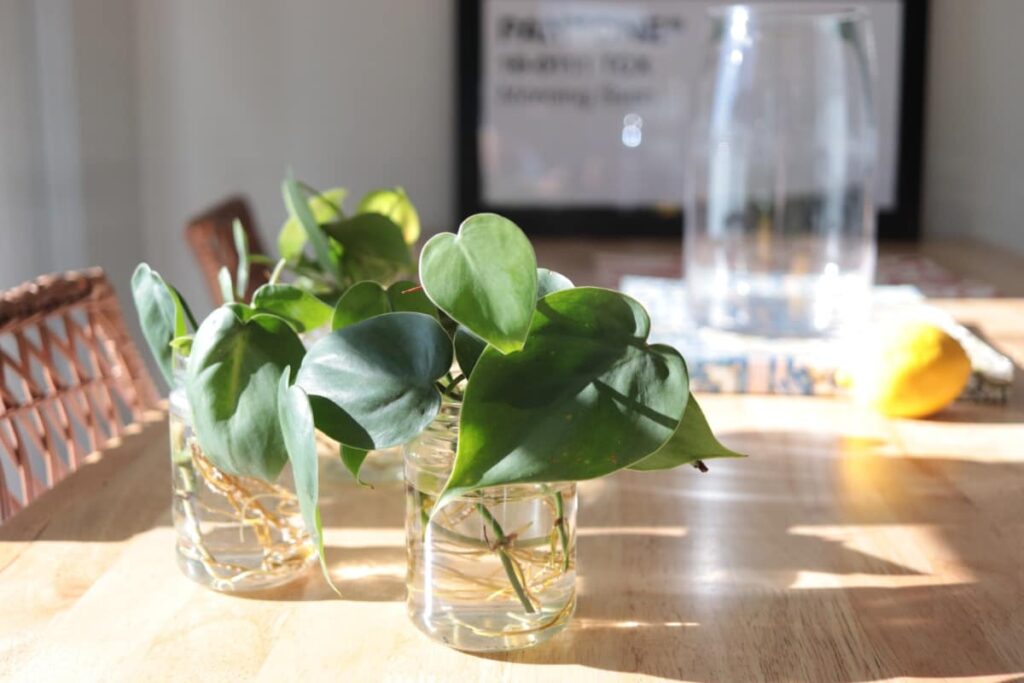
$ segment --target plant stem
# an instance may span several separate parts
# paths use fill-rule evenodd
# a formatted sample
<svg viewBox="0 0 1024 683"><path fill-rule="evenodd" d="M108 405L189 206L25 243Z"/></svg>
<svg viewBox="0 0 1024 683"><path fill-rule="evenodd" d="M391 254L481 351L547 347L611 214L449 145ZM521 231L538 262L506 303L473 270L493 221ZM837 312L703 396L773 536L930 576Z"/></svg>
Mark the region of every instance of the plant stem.
<svg viewBox="0 0 1024 683"><path fill-rule="evenodd" d="M505 548L504 544L506 537L500 524L482 503L477 503L476 507L478 512L491 528L496 537L496 550L511 584L526 613L533 614L536 610L519 579L518 567Z"/></svg>
<svg viewBox="0 0 1024 683"><path fill-rule="evenodd" d="M286 260L282 258L276 264L270 276L269 280L269 284L275 284L277 283L286 264Z"/></svg>
<svg viewBox="0 0 1024 683"><path fill-rule="evenodd" d="M569 566L569 541L567 532L565 528L564 511L564 501L561 491L555 493L554 501L557 519L555 525L558 531L563 555L562 568L563 572L568 570Z"/></svg>

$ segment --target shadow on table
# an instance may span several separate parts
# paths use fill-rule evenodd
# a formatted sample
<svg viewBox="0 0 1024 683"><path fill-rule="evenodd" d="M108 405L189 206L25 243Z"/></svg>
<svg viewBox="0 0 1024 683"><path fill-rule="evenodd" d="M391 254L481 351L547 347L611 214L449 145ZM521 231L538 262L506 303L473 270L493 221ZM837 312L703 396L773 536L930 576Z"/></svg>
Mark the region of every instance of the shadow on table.
<svg viewBox="0 0 1024 683"><path fill-rule="evenodd" d="M759 453L744 461L714 461L708 474L680 471L662 475L631 473L620 475L614 495L594 506L584 497L581 520L579 601L577 615L565 633L533 649L494 657L505 661L555 665L568 664L683 680L795 680L840 683L902 676L943 677L1024 673L1024 522L1019 513L1024 494L1024 464L976 462L938 456L909 458L886 456L884 442L787 432L725 435L731 446ZM644 506L629 504L643 496Z"/></svg>

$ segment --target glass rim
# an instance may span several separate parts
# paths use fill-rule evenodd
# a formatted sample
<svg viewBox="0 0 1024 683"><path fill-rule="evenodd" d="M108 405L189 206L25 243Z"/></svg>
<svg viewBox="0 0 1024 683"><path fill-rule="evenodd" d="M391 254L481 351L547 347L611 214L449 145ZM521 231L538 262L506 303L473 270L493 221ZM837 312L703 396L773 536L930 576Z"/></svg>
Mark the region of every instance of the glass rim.
<svg viewBox="0 0 1024 683"><path fill-rule="evenodd" d="M722 4L706 8L707 14L716 19L726 19L738 9L744 9L751 20L793 21L820 20L862 20L868 17L866 9L860 5L817 2L758 2Z"/></svg>

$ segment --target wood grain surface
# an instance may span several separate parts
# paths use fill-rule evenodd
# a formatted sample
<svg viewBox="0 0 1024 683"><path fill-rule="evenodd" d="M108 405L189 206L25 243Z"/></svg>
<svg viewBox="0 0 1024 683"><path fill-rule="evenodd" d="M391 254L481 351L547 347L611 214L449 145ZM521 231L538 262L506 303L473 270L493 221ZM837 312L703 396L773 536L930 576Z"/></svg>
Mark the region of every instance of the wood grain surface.
<svg viewBox="0 0 1024 683"><path fill-rule="evenodd" d="M933 420L887 420L838 399L702 395L702 403L725 444L752 455L744 461L712 462L710 472L624 473L580 486L579 607L570 628L547 644L518 653L485 657L457 652L430 641L407 622L404 605L403 497L400 484L364 491L348 482L334 463L323 463L327 560L346 599L335 598L314 570L292 586L246 597L216 594L186 580L175 566L170 515L170 468L162 416L92 461L0 528L0 680L35 681L289 680L412 681L797 680L819 682L901 678L1005 681L1024 676L1024 387L1019 376L1010 406L955 405ZM1024 366L1024 299L941 302ZM578 266L558 264L582 283L596 276L580 252Z"/></svg>

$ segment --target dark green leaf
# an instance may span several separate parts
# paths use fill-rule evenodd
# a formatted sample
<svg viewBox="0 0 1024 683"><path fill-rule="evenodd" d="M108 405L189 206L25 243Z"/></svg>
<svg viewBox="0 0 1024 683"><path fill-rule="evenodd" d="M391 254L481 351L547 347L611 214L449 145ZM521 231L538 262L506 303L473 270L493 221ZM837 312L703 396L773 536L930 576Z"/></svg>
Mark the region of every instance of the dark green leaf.
<svg viewBox="0 0 1024 683"><path fill-rule="evenodd" d="M686 404L688 387L684 360L672 347L646 344L650 321L641 304L615 291L593 288L578 288L551 293L539 302L523 351L504 356L491 346L479 358L464 396L457 456L443 497L449 498L483 487L525 482L585 481L631 465L657 449L670 438Z"/></svg>
<svg viewBox="0 0 1024 683"><path fill-rule="evenodd" d="M317 548L323 573L329 579L325 558L322 525L319 507L319 477L314 424L308 398L301 388L289 385L290 368L281 374L277 396L277 414L288 459L291 463L295 489L306 528Z"/></svg>
<svg viewBox="0 0 1024 683"><path fill-rule="evenodd" d="M335 253L332 249L327 236L315 219L305 195L298 182L292 179L286 179L283 184L283 193L290 215L296 219L305 232L307 239L312 246L316 260L323 272L328 274L338 282L342 280L342 270Z"/></svg>
<svg viewBox="0 0 1024 683"><path fill-rule="evenodd" d="M273 481L288 459L278 419L277 397L280 378L286 367L299 367L304 354L302 342L284 320L268 314L256 313L247 320L241 319L230 306L222 306L205 319L196 334L187 366L186 392L192 409L197 437L201 446L213 464L228 473Z"/></svg>
<svg viewBox="0 0 1024 683"><path fill-rule="evenodd" d="M265 284L255 291L251 304L255 310L272 313L288 321L298 333L318 328L326 324L332 317L332 308L316 297L292 285L280 284Z"/></svg>
<svg viewBox="0 0 1024 683"><path fill-rule="evenodd" d="M250 265L250 259L248 239L244 228L239 220L235 219L232 227L235 247L238 260L238 264L236 273L235 286L238 298L244 298L248 289Z"/></svg>
<svg viewBox="0 0 1024 683"><path fill-rule="evenodd" d="M168 385L173 386L173 350L170 345L172 340L188 333L187 321L191 316L180 297L173 288L168 285L157 272L152 270L147 264L141 263L136 269L131 280L132 295L144 337Z"/></svg>
<svg viewBox="0 0 1024 683"><path fill-rule="evenodd" d="M378 283L371 281L364 281L355 284L347 290L338 301L333 312L332 323L332 329L337 330L390 311L390 305L386 291Z"/></svg>
<svg viewBox="0 0 1024 683"><path fill-rule="evenodd" d="M427 295L433 303L455 320L504 353L521 350L528 333L536 302L538 285L535 254L528 239L514 223L496 214L477 214L463 221L457 235L442 233L434 236L424 245L420 262L420 276Z"/></svg>
<svg viewBox="0 0 1024 683"><path fill-rule="evenodd" d="M399 312L380 315L335 331L311 347L298 375L297 382L311 398L316 427L337 441L362 449L378 449L405 443L416 435L434 419L442 399L434 384L451 366L452 350L451 341L437 322L424 314Z"/></svg>
<svg viewBox="0 0 1024 683"><path fill-rule="evenodd" d="M366 486L359 476L359 472L362 464L370 451L342 444L340 446L340 457L345 467L349 471L359 484Z"/></svg>
<svg viewBox="0 0 1024 683"><path fill-rule="evenodd" d="M456 359L462 372L466 377L470 377L477 361L487 345L482 339L463 326L459 325L456 330L453 340Z"/></svg>
<svg viewBox="0 0 1024 683"><path fill-rule="evenodd" d="M337 223L325 225L324 229L328 235L341 244L343 248L341 259L343 270L355 281L363 280L388 281L398 274L412 267L411 255L398 226L388 218L379 214L369 213L355 216Z"/></svg>
<svg viewBox="0 0 1024 683"><path fill-rule="evenodd" d="M377 213L385 216L394 222L401 230L405 242L410 245L415 244L420 234L420 220L415 208L402 187L376 189L368 193L361 199L357 209L357 213Z"/></svg>
<svg viewBox="0 0 1024 683"><path fill-rule="evenodd" d="M438 319L438 310L429 299L421 288L411 281L407 280L401 280L388 287L387 292L388 299L392 310L424 313Z"/></svg>
<svg viewBox="0 0 1024 683"><path fill-rule="evenodd" d="M671 438L656 451L630 466L631 469L647 471L673 468L685 464L690 464L698 460L703 460L726 457L746 457L741 454L726 448L715 437L695 397L690 395L685 411Z"/></svg>
<svg viewBox="0 0 1024 683"><path fill-rule="evenodd" d="M538 286L537 299L541 298L552 292L573 288L574 286L571 280L559 273L545 268L537 268L538 280Z"/></svg>

